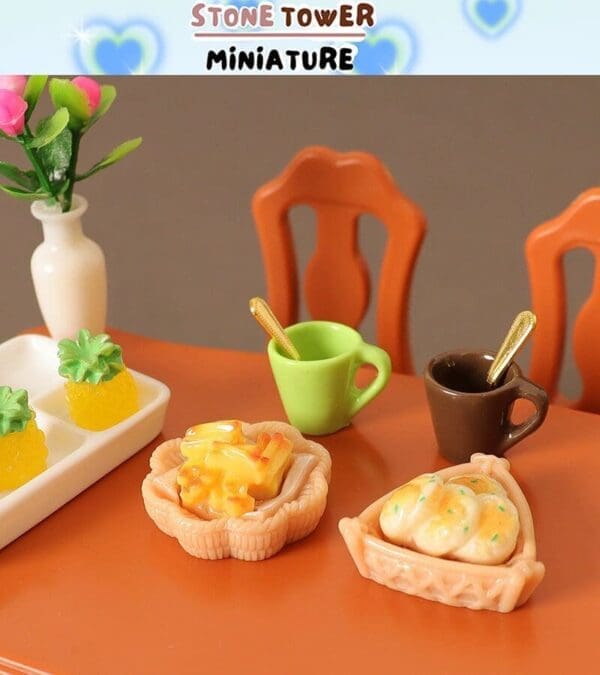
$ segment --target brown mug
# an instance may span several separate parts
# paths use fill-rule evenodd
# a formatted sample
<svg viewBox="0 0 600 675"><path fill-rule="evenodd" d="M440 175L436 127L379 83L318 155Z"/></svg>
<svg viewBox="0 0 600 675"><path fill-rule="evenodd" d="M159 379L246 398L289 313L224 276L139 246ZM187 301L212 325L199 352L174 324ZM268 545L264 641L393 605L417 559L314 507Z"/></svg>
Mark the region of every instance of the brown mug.
<svg viewBox="0 0 600 675"><path fill-rule="evenodd" d="M431 360L425 370L425 386L435 433L441 454L454 463L468 462L472 454L478 452L501 456L511 447L537 429L545 419L548 407L548 397L543 389L524 377L517 363L511 363L500 384L491 389L485 379L494 356L487 352L457 351L440 354ZM516 424L511 423L511 413L514 402L521 397L535 404L536 410L524 423Z"/></svg>

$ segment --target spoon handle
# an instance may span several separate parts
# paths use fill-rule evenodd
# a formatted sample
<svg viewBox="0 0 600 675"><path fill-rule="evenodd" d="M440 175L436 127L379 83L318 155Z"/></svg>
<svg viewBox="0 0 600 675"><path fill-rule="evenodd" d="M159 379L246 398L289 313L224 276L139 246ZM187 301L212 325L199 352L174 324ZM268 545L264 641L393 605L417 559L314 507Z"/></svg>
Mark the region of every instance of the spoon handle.
<svg viewBox="0 0 600 675"><path fill-rule="evenodd" d="M529 336L534 329L536 324L536 316L532 312L527 310L519 313L515 319L492 363L489 369L486 380L490 386L495 386L510 364L516 354L526 341Z"/></svg>
<svg viewBox="0 0 600 675"><path fill-rule="evenodd" d="M285 350L292 359L296 360L300 360L300 355L274 314L266 301L259 297L254 297L249 302L250 312L267 333Z"/></svg>

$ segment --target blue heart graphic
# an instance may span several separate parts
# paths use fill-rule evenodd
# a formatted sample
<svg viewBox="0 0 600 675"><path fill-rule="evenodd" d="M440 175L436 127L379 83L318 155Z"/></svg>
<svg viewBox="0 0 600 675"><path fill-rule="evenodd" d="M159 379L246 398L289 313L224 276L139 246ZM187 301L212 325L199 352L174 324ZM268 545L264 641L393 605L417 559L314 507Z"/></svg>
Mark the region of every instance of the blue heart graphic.
<svg viewBox="0 0 600 675"><path fill-rule="evenodd" d="M417 39L411 27L401 20L396 18L380 20L376 29L366 31L365 37L356 47L356 51L353 61L353 71L358 74L367 75L385 75L406 73L411 71L416 60L417 50Z"/></svg>
<svg viewBox="0 0 600 675"><path fill-rule="evenodd" d="M391 40L381 39L373 45L363 41L358 47L354 62L354 69L361 74L368 75L381 75L391 68L396 58L396 46Z"/></svg>
<svg viewBox="0 0 600 675"><path fill-rule="evenodd" d="M479 32L483 37L490 39L494 39L499 37L505 33L513 26L520 14L524 0L463 0L463 11L466 18L473 28Z"/></svg>
<svg viewBox="0 0 600 675"><path fill-rule="evenodd" d="M81 32L85 39L75 36L74 56L78 72L95 75L103 74L116 75L146 74L157 70L161 62L164 50L161 33L157 26L144 19L133 19L122 24L116 24L109 19L103 17L87 20Z"/></svg>
<svg viewBox="0 0 600 675"><path fill-rule="evenodd" d="M128 74L136 71L140 64L143 56L141 44L133 39L127 39L121 42L107 38L98 42L95 51L95 57L103 72L108 75Z"/></svg>
<svg viewBox="0 0 600 675"><path fill-rule="evenodd" d="M504 0L479 0L476 5L476 11L480 19L491 28L497 26L505 17L509 9L508 3Z"/></svg>

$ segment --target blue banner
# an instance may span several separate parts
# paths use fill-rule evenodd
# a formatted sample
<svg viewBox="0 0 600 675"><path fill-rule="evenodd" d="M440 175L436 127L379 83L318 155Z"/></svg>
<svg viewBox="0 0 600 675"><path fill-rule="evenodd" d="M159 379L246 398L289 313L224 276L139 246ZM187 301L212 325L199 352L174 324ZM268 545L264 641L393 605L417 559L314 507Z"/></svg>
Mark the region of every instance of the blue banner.
<svg viewBox="0 0 600 675"><path fill-rule="evenodd" d="M0 26L0 73L42 72L72 74L234 74L255 75L300 74L323 75L468 74L594 74L600 72L600 2L586 0L374 0L370 2L318 0L270 0L208 0L199 3L192 0L62 0L58 2L19 2L3 8Z"/></svg>

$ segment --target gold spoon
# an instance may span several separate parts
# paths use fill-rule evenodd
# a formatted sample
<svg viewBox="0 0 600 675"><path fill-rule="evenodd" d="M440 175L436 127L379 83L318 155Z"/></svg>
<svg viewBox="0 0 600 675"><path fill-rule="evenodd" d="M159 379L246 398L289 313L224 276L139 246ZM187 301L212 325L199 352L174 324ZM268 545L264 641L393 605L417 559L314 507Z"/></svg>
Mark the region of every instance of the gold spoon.
<svg viewBox="0 0 600 675"><path fill-rule="evenodd" d="M266 301L259 297L254 297L249 302L250 312L256 320L262 327L289 356L295 360L300 360L300 354L284 330Z"/></svg>
<svg viewBox="0 0 600 675"><path fill-rule="evenodd" d="M486 380L490 387L494 387L498 382L510 364L517 352L519 351L535 328L536 322L536 317L534 313L528 310L519 313L516 317L507 334L489 369Z"/></svg>

